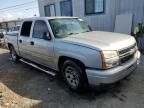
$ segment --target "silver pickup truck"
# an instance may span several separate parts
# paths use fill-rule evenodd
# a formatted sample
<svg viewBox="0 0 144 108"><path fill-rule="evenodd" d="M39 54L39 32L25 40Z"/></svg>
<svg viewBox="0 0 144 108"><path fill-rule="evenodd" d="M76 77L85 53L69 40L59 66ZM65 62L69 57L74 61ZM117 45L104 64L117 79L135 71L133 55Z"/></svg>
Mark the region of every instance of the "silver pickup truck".
<svg viewBox="0 0 144 108"><path fill-rule="evenodd" d="M6 41L7 45L10 50L10 53L13 61L15 62L19 60L54 76L60 72L69 87L69 88L75 91L79 91L84 90L84 88L92 85L111 84L119 81L128 76L136 68L140 58L140 53L138 50L137 45L135 39L131 36L122 34L107 32L96 31L92 31L90 27L83 20L76 17L39 17L37 18L25 19L22 24L20 28L19 35L15 36L6 35Z"/></svg>

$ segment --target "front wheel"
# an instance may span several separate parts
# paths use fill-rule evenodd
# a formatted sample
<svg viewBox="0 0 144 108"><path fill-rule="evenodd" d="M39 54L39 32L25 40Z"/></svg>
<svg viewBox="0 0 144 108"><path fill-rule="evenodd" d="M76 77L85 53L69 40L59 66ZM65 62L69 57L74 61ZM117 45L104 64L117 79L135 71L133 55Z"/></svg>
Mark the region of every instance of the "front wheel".
<svg viewBox="0 0 144 108"><path fill-rule="evenodd" d="M9 50L10 48L10 52L11 58L13 62L17 62L19 59L18 55L17 55L15 50L13 46L10 46Z"/></svg>
<svg viewBox="0 0 144 108"><path fill-rule="evenodd" d="M79 66L78 64L73 61L69 60L66 60L68 61L65 61L62 67L61 71L63 72L63 76L67 84L70 89L77 92L81 92L87 89L88 86L86 85L88 85L86 75L84 73L84 69L85 71L84 67Z"/></svg>

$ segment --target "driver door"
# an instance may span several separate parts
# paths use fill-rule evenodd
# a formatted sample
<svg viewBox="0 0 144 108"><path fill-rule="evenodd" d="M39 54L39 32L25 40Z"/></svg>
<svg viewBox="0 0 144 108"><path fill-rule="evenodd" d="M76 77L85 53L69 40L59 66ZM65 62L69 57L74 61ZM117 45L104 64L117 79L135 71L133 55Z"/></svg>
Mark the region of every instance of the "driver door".
<svg viewBox="0 0 144 108"><path fill-rule="evenodd" d="M49 37L48 38L46 34L50 34L49 31L47 24L47 22L43 20L36 20L34 24L33 29L31 41L30 44L31 42L30 50L31 48L31 52L32 58L31 56L32 61L33 61L39 64L50 67L50 68L54 68L54 55L53 44L53 40L48 39Z"/></svg>

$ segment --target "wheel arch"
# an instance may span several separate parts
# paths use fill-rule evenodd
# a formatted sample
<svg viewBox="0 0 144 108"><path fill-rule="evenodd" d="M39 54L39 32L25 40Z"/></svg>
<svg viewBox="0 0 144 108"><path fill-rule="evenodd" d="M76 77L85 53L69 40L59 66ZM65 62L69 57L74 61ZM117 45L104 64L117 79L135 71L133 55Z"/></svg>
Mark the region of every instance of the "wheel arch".
<svg viewBox="0 0 144 108"><path fill-rule="evenodd" d="M58 60L58 68L60 71L63 64L66 60L72 60L73 61L79 65L80 65L84 70L86 66L85 65L83 62L77 59L71 57L65 56L60 56Z"/></svg>
<svg viewBox="0 0 144 108"><path fill-rule="evenodd" d="M14 46L10 43L8 43L8 48L10 49L11 46Z"/></svg>

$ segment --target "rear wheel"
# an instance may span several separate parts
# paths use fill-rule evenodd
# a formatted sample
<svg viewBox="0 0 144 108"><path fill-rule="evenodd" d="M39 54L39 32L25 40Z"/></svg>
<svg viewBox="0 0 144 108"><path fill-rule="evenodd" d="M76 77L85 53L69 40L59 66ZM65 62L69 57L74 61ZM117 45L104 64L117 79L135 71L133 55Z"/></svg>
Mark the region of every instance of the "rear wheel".
<svg viewBox="0 0 144 108"><path fill-rule="evenodd" d="M69 88L74 91L81 92L86 90L88 86L86 85L88 85L86 75L85 76L84 72L85 74L84 69L85 71L84 67L79 66L78 64L71 60L66 60L63 65L61 69L62 73L63 71L63 76Z"/></svg>
<svg viewBox="0 0 144 108"><path fill-rule="evenodd" d="M18 55L17 55L15 50L13 46L11 46L9 47L10 51L11 58L13 62L17 62L19 59Z"/></svg>

